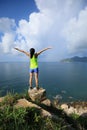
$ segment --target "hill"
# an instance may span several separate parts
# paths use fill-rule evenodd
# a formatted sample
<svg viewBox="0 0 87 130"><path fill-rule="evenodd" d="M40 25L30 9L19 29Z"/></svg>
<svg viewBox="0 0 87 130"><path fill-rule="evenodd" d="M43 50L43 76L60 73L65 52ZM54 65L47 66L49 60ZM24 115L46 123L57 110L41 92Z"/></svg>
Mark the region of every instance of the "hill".
<svg viewBox="0 0 87 130"><path fill-rule="evenodd" d="M65 62L87 62L87 57L82 57L74 56L74 57L63 59L60 61Z"/></svg>

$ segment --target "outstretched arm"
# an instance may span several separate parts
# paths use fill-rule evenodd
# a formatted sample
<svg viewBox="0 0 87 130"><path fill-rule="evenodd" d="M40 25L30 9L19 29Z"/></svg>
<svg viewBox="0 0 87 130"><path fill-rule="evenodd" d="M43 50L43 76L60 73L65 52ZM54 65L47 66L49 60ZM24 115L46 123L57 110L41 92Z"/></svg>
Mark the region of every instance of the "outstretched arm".
<svg viewBox="0 0 87 130"><path fill-rule="evenodd" d="M31 55L27 52L23 50L17 48L13 48L16 49L18 51L19 51L27 55L28 56L29 56Z"/></svg>
<svg viewBox="0 0 87 130"><path fill-rule="evenodd" d="M47 47L49 48L45 48L41 50L38 52L37 51L37 55L39 55L43 52L49 49L52 49L52 47Z"/></svg>

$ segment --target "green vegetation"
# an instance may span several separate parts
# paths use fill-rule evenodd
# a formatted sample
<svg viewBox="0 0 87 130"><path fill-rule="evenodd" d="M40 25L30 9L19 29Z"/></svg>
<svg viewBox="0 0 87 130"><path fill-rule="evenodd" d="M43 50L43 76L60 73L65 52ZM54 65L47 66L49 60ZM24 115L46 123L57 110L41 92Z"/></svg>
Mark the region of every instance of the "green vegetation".
<svg viewBox="0 0 87 130"><path fill-rule="evenodd" d="M53 107L55 106L48 107L44 105L41 105L41 107L48 111L53 113L53 114L57 116L53 118L47 117L42 117L41 115L41 111L39 109L35 108L31 107L33 108L26 107L28 108L21 108L23 107L18 108L14 107L17 102L18 99L23 98L27 98L25 99L30 100L27 93L23 94L14 94L8 93L5 97L3 101L0 104L0 130L32 130L86 130L87 128L87 117L81 117L75 114L73 114L69 117L61 110L57 108ZM73 128L75 129L72 129Z"/></svg>
<svg viewBox="0 0 87 130"><path fill-rule="evenodd" d="M72 114L71 115L71 116L77 124L79 129L82 130L87 130L87 115L85 116L80 116L74 113Z"/></svg>

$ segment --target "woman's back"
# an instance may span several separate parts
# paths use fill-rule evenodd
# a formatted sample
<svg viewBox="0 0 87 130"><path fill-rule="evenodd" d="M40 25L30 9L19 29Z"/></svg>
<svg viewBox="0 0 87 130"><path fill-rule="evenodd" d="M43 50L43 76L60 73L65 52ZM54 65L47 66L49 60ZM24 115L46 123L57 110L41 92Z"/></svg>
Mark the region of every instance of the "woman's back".
<svg viewBox="0 0 87 130"><path fill-rule="evenodd" d="M38 63L37 56L34 54L32 58L30 58L30 69L38 68Z"/></svg>

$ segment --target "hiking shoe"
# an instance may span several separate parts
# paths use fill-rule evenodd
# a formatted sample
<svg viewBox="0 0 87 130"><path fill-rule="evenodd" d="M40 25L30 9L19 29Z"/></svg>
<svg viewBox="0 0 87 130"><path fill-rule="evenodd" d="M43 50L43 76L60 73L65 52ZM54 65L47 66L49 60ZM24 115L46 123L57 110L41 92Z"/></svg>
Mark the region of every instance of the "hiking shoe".
<svg viewBox="0 0 87 130"><path fill-rule="evenodd" d="M40 89L38 85L36 88L38 91Z"/></svg>
<svg viewBox="0 0 87 130"><path fill-rule="evenodd" d="M34 88L31 87L29 87L29 91L30 91Z"/></svg>

